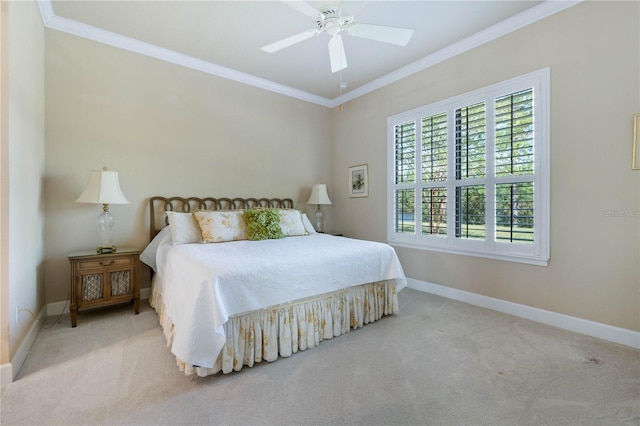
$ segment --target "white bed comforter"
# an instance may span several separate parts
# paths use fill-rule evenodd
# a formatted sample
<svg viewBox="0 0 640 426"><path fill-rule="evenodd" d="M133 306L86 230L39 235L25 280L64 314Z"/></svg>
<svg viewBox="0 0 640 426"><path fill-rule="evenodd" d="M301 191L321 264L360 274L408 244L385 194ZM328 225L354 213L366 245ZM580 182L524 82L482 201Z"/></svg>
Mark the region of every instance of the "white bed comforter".
<svg viewBox="0 0 640 426"><path fill-rule="evenodd" d="M172 246L168 243L158 247L157 270L154 292L160 292L167 314L174 322L171 352L185 362L193 365L211 368L225 343L224 324L231 316L336 291L357 285L385 280L396 280L396 291L403 289L406 281L401 265L394 250L387 244L332 236L325 234L313 235L262 241L243 241L209 244L188 244Z"/></svg>

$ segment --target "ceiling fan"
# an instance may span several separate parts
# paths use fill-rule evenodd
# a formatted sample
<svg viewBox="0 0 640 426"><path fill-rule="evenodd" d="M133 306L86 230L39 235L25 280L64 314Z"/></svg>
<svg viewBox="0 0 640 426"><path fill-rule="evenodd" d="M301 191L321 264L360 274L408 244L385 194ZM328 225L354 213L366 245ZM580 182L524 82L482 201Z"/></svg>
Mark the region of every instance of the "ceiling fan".
<svg viewBox="0 0 640 426"><path fill-rule="evenodd" d="M272 53L293 45L325 32L331 37L328 44L331 70L334 73L348 67L341 33L344 32L350 35L402 46L406 45L412 37L414 30L410 29L361 23L354 23L354 16L342 16L340 7L324 7L317 9L302 1L284 1L287 5L314 19L316 27L314 28L267 45L261 48L264 51Z"/></svg>

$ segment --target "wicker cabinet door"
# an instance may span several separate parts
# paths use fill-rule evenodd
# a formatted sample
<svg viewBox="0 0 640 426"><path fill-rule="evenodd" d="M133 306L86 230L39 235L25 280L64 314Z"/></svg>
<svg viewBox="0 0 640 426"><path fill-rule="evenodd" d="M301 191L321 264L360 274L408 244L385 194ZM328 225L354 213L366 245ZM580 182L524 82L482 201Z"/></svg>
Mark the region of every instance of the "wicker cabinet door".
<svg viewBox="0 0 640 426"><path fill-rule="evenodd" d="M95 273L93 274L87 274L81 275L80 297L80 301L84 303L104 299L105 289L105 284L106 282L104 273Z"/></svg>
<svg viewBox="0 0 640 426"><path fill-rule="evenodd" d="M128 295L132 293L131 279L131 270L126 270L122 271L115 271L110 274L110 297L115 297L119 296Z"/></svg>

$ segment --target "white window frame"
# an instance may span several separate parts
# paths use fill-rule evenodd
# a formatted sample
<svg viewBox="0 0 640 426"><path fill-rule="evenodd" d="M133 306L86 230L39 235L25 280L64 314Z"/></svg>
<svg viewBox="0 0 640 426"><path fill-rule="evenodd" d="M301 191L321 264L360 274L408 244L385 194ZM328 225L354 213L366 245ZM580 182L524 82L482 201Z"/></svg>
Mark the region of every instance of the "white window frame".
<svg viewBox="0 0 640 426"><path fill-rule="evenodd" d="M387 180L387 238L390 245L399 246L546 266L549 260L550 206L550 69L546 68L422 107L388 117L387 122L388 161ZM495 177L494 125L494 103L496 98L533 87L534 97L534 174L532 180L534 187L534 235L532 244L526 244L495 241L495 184L512 181L522 182L521 177ZM476 240L456 238L454 230L455 218L455 169L455 125L455 109L484 101L486 106L486 177L480 181L470 179L468 184L485 183L485 240ZM414 233L395 233L395 190L405 188L414 189L415 199L415 218L422 217L420 193L425 184L420 181L421 166L420 143L422 118L437 114L447 112L447 180L441 184L447 188L447 236L422 235L420 226L416 223ZM415 120L416 126L416 178L413 184L395 184L395 126Z"/></svg>

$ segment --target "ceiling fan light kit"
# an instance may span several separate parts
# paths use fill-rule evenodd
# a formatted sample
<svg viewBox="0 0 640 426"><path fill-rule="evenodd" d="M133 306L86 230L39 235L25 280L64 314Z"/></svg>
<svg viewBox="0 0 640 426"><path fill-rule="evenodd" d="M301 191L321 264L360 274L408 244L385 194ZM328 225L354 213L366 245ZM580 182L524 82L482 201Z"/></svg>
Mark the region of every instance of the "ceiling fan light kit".
<svg viewBox="0 0 640 426"><path fill-rule="evenodd" d="M354 23L354 16L341 16L341 11L339 7L324 7L320 9L316 9L304 2L298 1L284 1L287 5L306 15L315 19L316 28L291 36L262 47L263 52L273 53L308 39L325 31L331 38L328 44L330 62L332 74L348 67L342 38L340 33L344 31L349 35L392 44L401 46L405 46L412 37L414 30L396 27L359 23Z"/></svg>

